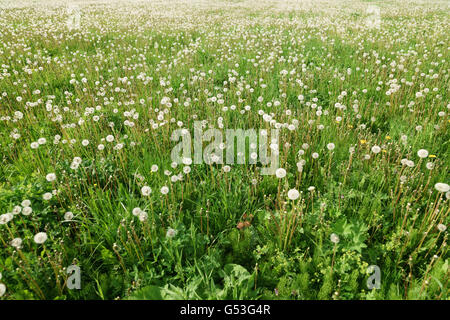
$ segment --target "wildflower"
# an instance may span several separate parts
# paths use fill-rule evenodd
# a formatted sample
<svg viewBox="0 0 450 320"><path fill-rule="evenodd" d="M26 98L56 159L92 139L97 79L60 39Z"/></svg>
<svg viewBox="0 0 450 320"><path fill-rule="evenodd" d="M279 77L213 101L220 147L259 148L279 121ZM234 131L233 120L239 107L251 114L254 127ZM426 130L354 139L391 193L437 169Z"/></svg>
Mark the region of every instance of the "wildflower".
<svg viewBox="0 0 450 320"><path fill-rule="evenodd" d="M41 232L37 233L34 237L34 242L38 244L43 244L47 239L47 234L44 232Z"/></svg>
<svg viewBox="0 0 450 320"><path fill-rule="evenodd" d="M170 189L166 186L163 186L160 191L161 193L165 195L168 194L169 190Z"/></svg>
<svg viewBox="0 0 450 320"><path fill-rule="evenodd" d="M373 153L378 154L381 150L382 149L378 146L376 145L371 148L371 149Z"/></svg>
<svg viewBox="0 0 450 320"><path fill-rule="evenodd" d="M360 143L363 144L367 143L367 140L362 139L361 141L360 139Z"/></svg>
<svg viewBox="0 0 450 320"><path fill-rule="evenodd" d="M183 158L182 162L183 162L184 165L191 165L192 163L192 159L190 158Z"/></svg>
<svg viewBox="0 0 450 320"><path fill-rule="evenodd" d="M143 196L149 196L151 194L152 190L149 186L144 186L141 188L141 192Z"/></svg>
<svg viewBox="0 0 450 320"><path fill-rule="evenodd" d="M335 149L335 144L334 143L331 143L327 144L327 149L331 151L334 149Z"/></svg>
<svg viewBox="0 0 450 320"><path fill-rule="evenodd" d="M166 233L166 237L169 238L173 238L177 233L177 231L175 229L169 228Z"/></svg>
<svg viewBox="0 0 450 320"><path fill-rule="evenodd" d="M72 212L69 211L64 214L64 218L67 222L68 221L72 220L74 216Z"/></svg>
<svg viewBox="0 0 450 320"><path fill-rule="evenodd" d="M314 186L310 186L310 188L309 186L307 190L311 192L315 190L315 187Z"/></svg>
<svg viewBox="0 0 450 320"><path fill-rule="evenodd" d="M132 210L132 214L135 216L138 216L141 212L142 210L138 207L137 207Z"/></svg>
<svg viewBox="0 0 450 320"><path fill-rule="evenodd" d="M31 201L27 199L25 201L24 199L21 203L22 208L23 207L27 207L31 205Z"/></svg>
<svg viewBox="0 0 450 320"><path fill-rule="evenodd" d="M443 232L447 229L446 225L442 224L438 224L438 225L437 227L440 232Z"/></svg>
<svg viewBox="0 0 450 320"><path fill-rule="evenodd" d="M71 169L73 170L77 170L79 166L80 165L74 162L72 162L70 166Z"/></svg>
<svg viewBox="0 0 450 320"><path fill-rule="evenodd" d="M22 210L22 214L25 216L29 216L32 212L32 208L30 207L24 207Z"/></svg>
<svg viewBox="0 0 450 320"><path fill-rule="evenodd" d="M423 149L419 149L417 153L420 158L424 158L428 157L428 153L429 154L427 150Z"/></svg>
<svg viewBox="0 0 450 320"><path fill-rule="evenodd" d="M313 159L317 159L319 156L319 154L315 152L313 154L312 152L312 157Z"/></svg>
<svg viewBox="0 0 450 320"><path fill-rule="evenodd" d="M277 178L281 178L280 179L285 177L286 175L286 170L282 168L278 168L275 173Z"/></svg>
<svg viewBox="0 0 450 320"><path fill-rule="evenodd" d="M114 136L110 135L109 134L106 138L106 141L109 142L113 142L114 140Z"/></svg>
<svg viewBox="0 0 450 320"><path fill-rule="evenodd" d="M56 174L54 173L50 173L46 175L46 179L48 182L52 182L56 180Z"/></svg>
<svg viewBox="0 0 450 320"><path fill-rule="evenodd" d="M148 215L147 212L143 211L140 212L138 217L141 222L143 222L147 220L148 219Z"/></svg>
<svg viewBox="0 0 450 320"><path fill-rule="evenodd" d="M444 183L436 183L435 186L434 186L437 191L440 192L446 193L447 192L450 190L450 186L448 184Z"/></svg>
<svg viewBox="0 0 450 320"><path fill-rule="evenodd" d="M22 207L20 206L15 206L12 211L13 214L16 215L18 214L22 211Z"/></svg>
<svg viewBox="0 0 450 320"><path fill-rule="evenodd" d="M430 162L429 161L426 165L426 167L428 170L432 170L434 167L434 163Z"/></svg>
<svg viewBox="0 0 450 320"><path fill-rule="evenodd" d="M44 200L50 200L52 198L52 194L48 192L44 194L43 197Z"/></svg>
<svg viewBox="0 0 450 320"><path fill-rule="evenodd" d="M20 238L14 238L10 243L11 246L17 249L20 249L22 245L22 239Z"/></svg>
<svg viewBox="0 0 450 320"><path fill-rule="evenodd" d="M414 167L414 161L410 160L408 160L407 162L406 160L406 165L409 167Z"/></svg>
<svg viewBox="0 0 450 320"><path fill-rule="evenodd" d="M0 225L2 224L6 224L10 221L12 220L13 216L12 214L8 213L0 215Z"/></svg>
<svg viewBox="0 0 450 320"><path fill-rule="evenodd" d="M152 172L157 172L158 171L158 167L155 163L153 166L152 164L151 171Z"/></svg>
<svg viewBox="0 0 450 320"><path fill-rule="evenodd" d="M6 286L2 283L0 283L0 297L4 295L6 291Z"/></svg>
<svg viewBox="0 0 450 320"><path fill-rule="evenodd" d="M294 189L290 189L288 192L288 198L291 200L295 200L299 198L300 194L298 190Z"/></svg>
<svg viewBox="0 0 450 320"><path fill-rule="evenodd" d="M230 172L231 168L229 165L225 165L223 168L223 171L226 173Z"/></svg>
<svg viewBox="0 0 450 320"><path fill-rule="evenodd" d="M331 242L335 244L339 243L339 240L340 242L339 236L334 233L332 233L330 237Z"/></svg>

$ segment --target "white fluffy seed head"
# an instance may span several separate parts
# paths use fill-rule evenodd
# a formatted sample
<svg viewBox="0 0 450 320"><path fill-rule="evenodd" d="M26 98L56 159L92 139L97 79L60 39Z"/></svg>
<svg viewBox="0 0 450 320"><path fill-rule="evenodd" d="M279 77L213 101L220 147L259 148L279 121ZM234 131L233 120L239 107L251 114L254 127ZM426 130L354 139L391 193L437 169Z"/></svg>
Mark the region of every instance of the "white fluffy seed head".
<svg viewBox="0 0 450 320"><path fill-rule="evenodd" d="M141 188L141 192L143 196L149 196L151 194L152 190L149 186L144 186Z"/></svg>
<svg viewBox="0 0 450 320"><path fill-rule="evenodd" d="M436 183L434 187L439 192L447 193L446 192L450 191L450 186L448 184L444 183Z"/></svg>
<svg viewBox="0 0 450 320"><path fill-rule="evenodd" d="M41 232L37 233L34 237L34 242L38 244L43 244L47 239L47 234L44 232Z"/></svg>
<svg viewBox="0 0 450 320"><path fill-rule="evenodd" d="M275 173L277 178L281 178L280 179L285 177L286 175L286 170L282 168L278 168Z"/></svg>
<svg viewBox="0 0 450 320"><path fill-rule="evenodd" d="M299 198L300 194L298 190L294 189L290 189L288 192L288 198L291 200L297 200Z"/></svg>
<svg viewBox="0 0 450 320"><path fill-rule="evenodd" d="M332 233L330 237L331 242L335 244L337 244L340 240L338 235L334 233Z"/></svg>
<svg viewBox="0 0 450 320"><path fill-rule="evenodd" d="M417 153L420 158L427 158L429 153L428 152L428 151L424 149L419 149Z"/></svg>

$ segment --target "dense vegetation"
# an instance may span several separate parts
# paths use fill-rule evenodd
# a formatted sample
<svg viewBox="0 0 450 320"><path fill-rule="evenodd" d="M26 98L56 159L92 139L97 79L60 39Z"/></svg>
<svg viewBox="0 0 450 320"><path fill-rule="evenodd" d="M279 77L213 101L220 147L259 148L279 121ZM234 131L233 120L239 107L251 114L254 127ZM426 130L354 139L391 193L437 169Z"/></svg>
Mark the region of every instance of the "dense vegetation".
<svg viewBox="0 0 450 320"><path fill-rule="evenodd" d="M0 13L0 299L448 299L449 259L448 252L449 196L449 110L448 1L315 1L200 1L76 2L78 7L67 7L66 2L2 2ZM195 164L189 159L174 165L170 154L176 143L169 138L180 127L193 132L194 121L203 121L203 128L280 130L279 142L270 147L280 154L277 175L260 175L262 164L240 164ZM67 288L69 265L80 266L81 290ZM380 267L380 288L368 289L371 265Z"/></svg>

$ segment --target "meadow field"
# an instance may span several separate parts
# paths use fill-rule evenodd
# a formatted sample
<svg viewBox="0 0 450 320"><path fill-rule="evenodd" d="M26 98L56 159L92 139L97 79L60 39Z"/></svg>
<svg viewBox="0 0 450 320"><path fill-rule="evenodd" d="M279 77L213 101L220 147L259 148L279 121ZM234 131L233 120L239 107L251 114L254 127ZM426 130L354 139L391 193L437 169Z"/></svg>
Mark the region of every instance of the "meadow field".
<svg viewBox="0 0 450 320"><path fill-rule="evenodd" d="M450 205L449 1L275 0L61 1L0 1L0 300L35 299L274 299L319 300L416 299L449 300L449 264L448 233ZM227 132L237 134L229 140Z"/></svg>

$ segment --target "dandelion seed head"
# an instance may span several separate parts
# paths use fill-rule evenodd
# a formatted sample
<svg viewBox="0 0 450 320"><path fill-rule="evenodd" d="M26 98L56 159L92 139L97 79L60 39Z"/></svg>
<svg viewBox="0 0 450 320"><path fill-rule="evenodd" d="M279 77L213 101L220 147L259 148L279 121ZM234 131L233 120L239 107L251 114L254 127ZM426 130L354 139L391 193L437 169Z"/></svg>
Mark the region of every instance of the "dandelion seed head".
<svg viewBox="0 0 450 320"><path fill-rule="evenodd" d="M34 237L34 242L38 244L43 244L47 239L47 234L44 232L41 232L37 233Z"/></svg>

